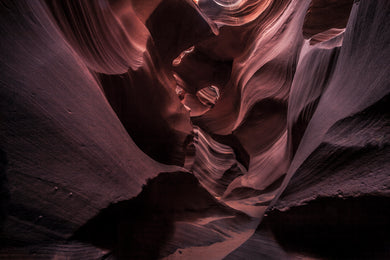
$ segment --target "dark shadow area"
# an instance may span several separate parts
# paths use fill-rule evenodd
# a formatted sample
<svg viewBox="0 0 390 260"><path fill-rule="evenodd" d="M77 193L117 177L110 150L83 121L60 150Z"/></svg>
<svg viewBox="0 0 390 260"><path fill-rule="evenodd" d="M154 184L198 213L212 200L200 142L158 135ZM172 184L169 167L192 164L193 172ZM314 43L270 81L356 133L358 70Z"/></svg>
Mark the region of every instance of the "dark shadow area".
<svg viewBox="0 0 390 260"><path fill-rule="evenodd" d="M222 61L211 57L207 54L200 50L195 47L194 51L186 55L182 58L181 63L173 68L173 71L179 75L182 80L186 83L183 87L185 91L191 94L196 94L200 90L211 85L215 85L220 89L222 93L230 78L233 64L233 60Z"/></svg>
<svg viewBox="0 0 390 260"><path fill-rule="evenodd" d="M229 185L237 178L243 175L242 170L238 167L237 163L234 163L230 168L225 171L221 177L214 182L212 182L209 184L212 188L213 191L219 196L223 196Z"/></svg>
<svg viewBox="0 0 390 260"><path fill-rule="evenodd" d="M243 176L243 174L241 170L237 165L235 162L230 168L225 171L221 178L218 179L217 183L225 184L224 185L224 190L226 190L229 185L237 178L241 176Z"/></svg>
<svg viewBox="0 0 390 260"><path fill-rule="evenodd" d="M78 230L71 239L92 244L99 247L110 249L114 255L120 259L157 259L160 255L160 251L163 245L172 237L174 229L174 222L180 220L191 220L201 217L224 214L228 213L230 210L221 205L204 189L200 185L196 178L191 174L180 172L174 173L161 173L155 178L151 180L144 186L143 190L136 198L126 201L122 201L111 205L102 211Z"/></svg>
<svg viewBox="0 0 390 260"><path fill-rule="evenodd" d="M3 226L3 224L6 218L7 214L7 207L10 195L9 192L7 182L6 169L7 163L7 159L6 154L1 148L0 150L0 232L2 232Z"/></svg>
<svg viewBox="0 0 390 260"><path fill-rule="evenodd" d="M267 151L274 143L285 131L287 116L287 103L269 98L267 98L256 103L250 110L241 124L233 133L250 156L252 155Z"/></svg>
<svg viewBox="0 0 390 260"><path fill-rule="evenodd" d="M212 134L211 132L211 137L216 141L223 144L230 146L233 150L235 154L237 161L241 163L248 170L250 158L249 155L240 142L236 136L232 134L230 135L222 135Z"/></svg>
<svg viewBox="0 0 390 260"><path fill-rule="evenodd" d="M349 17L354 1L352 0L341 0L337 1L327 0L312 0L306 14L302 30L305 39L309 39L317 34L325 32L330 29L335 28L341 29L346 27ZM321 41L312 38L310 44L315 44Z"/></svg>
<svg viewBox="0 0 390 260"><path fill-rule="evenodd" d="M163 0L152 14L147 21L146 24L156 45L156 49L162 58L164 64L168 64L170 66L172 61L183 51L191 46L212 35L211 29L205 20L201 16L194 7L190 6L186 1L176 0Z"/></svg>
<svg viewBox="0 0 390 260"><path fill-rule="evenodd" d="M306 205L292 208L285 212L277 211L270 211L263 221L259 228L270 228L279 244L288 251L321 258L322 259L390 259L390 197L381 197L367 196L365 197L349 198L345 199L339 198L321 198L311 202Z"/></svg>
<svg viewBox="0 0 390 260"><path fill-rule="evenodd" d="M156 77L151 77L149 69L143 68L136 71L129 70L129 72L124 74L118 75L97 74L107 99L123 125L133 140L140 149L155 160L165 164L184 166L185 156L187 146L191 140L189 119L187 120L187 116L183 111L171 114L171 110L175 109L181 105L179 100L169 87L170 82L162 82ZM160 65L158 56L153 56L155 61L156 71L162 71ZM151 50L152 43L150 41L148 47ZM160 78L165 73L161 72ZM157 54L151 51L151 54ZM173 124L173 117L175 124Z"/></svg>

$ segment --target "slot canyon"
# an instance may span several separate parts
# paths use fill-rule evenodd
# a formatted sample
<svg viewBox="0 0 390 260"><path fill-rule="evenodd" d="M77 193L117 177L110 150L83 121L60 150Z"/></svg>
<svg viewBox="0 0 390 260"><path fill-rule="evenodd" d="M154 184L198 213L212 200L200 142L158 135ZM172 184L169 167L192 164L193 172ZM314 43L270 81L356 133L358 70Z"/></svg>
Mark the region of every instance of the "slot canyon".
<svg viewBox="0 0 390 260"><path fill-rule="evenodd" d="M232 260L271 259L390 259L390 0L0 0L0 259L107 260L150 259Z"/></svg>

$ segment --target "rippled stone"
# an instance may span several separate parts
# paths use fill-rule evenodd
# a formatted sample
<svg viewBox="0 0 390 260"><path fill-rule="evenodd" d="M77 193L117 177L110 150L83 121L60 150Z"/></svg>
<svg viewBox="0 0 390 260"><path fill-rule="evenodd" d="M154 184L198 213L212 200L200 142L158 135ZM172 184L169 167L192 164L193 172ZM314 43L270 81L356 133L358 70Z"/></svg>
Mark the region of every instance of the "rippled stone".
<svg viewBox="0 0 390 260"><path fill-rule="evenodd" d="M260 0L107 0L93 1L71 0L2 0L0 4L0 122L0 259L332 259L340 258L389 259L389 254L390 138L389 95L390 39L390 2L363 0Z"/></svg>

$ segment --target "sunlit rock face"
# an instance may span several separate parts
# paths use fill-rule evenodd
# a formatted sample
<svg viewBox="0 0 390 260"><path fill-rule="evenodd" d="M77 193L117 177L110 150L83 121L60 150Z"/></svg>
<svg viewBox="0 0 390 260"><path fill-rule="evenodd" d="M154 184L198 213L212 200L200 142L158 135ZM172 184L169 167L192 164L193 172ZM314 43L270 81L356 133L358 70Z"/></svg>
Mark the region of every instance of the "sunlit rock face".
<svg viewBox="0 0 390 260"><path fill-rule="evenodd" d="M390 254L390 113L390 1L277 0L107 0L93 1L71 0L4 1L0 2L0 206L0 259L390 259Z"/></svg>

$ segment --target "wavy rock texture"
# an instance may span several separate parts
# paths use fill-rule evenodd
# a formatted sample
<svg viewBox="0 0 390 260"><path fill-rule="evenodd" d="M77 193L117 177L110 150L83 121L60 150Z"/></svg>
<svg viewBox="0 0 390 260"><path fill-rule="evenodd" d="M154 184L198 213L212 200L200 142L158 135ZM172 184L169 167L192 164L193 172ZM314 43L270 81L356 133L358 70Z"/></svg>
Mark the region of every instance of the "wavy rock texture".
<svg viewBox="0 0 390 260"><path fill-rule="evenodd" d="M103 0L99 1L57 0L18 1L4 0L0 2L0 77L0 259L386 259L390 258L390 210L390 137L389 93L390 89L390 2L386 0L371 1L297 0L196 0Z"/></svg>

